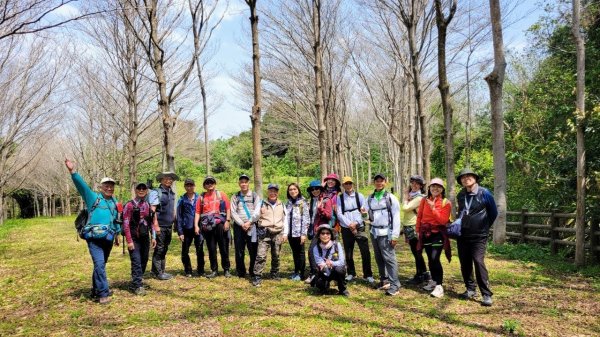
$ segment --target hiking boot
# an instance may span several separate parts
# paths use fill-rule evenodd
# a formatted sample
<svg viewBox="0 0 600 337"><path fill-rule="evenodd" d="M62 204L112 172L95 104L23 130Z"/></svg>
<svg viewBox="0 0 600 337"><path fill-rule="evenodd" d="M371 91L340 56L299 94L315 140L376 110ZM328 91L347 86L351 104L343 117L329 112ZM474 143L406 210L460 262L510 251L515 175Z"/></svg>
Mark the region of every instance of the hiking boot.
<svg viewBox="0 0 600 337"><path fill-rule="evenodd" d="M394 291L389 290L384 293L388 296L397 296L399 294L399 290L396 290Z"/></svg>
<svg viewBox="0 0 600 337"><path fill-rule="evenodd" d="M295 274L291 279L293 281L301 281L302 279L300 275L299 274Z"/></svg>
<svg viewBox="0 0 600 337"><path fill-rule="evenodd" d="M433 297L440 298L444 296L444 291L442 285L436 285L432 292L429 294Z"/></svg>
<svg viewBox="0 0 600 337"><path fill-rule="evenodd" d="M224 277L229 278L232 276L229 270L225 270L224 273Z"/></svg>
<svg viewBox="0 0 600 337"><path fill-rule="evenodd" d="M390 283L380 282L378 287L377 290L389 290L391 286Z"/></svg>
<svg viewBox="0 0 600 337"><path fill-rule="evenodd" d="M99 298L94 289L92 287L91 291L90 296L92 299L97 299ZM111 290L109 290L108 297L112 297L113 295L113 291Z"/></svg>
<svg viewBox="0 0 600 337"><path fill-rule="evenodd" d="M172 275L167 273L161 273L163 274L159 274L157 277L158 280L168 280L172 279Z"/></svg>
<svg viewBox="0 0 600 337"><path fill-rule="evenodd" d="M270 274L270 278L274 280L281 280L280 275L279 277L279 273L277 273L271 272Z"/></svg>
<svg viewBox="0 0 600 337"><path fill-rule="evenodd" d="M308 276L304 281L306 284L310 284L314 278L315 276L316 275L312 275L312 274Z"/></svg>
<svg viewBox="0 0 600 337"><path fill-rule="evenodd" d="M354 278L354 275L348 274L345 279L347 282L351 282Z"/></svg>
<svg viewBox="0 0 600 337"><path fill-rule="evenodd" d="M111 300L110 297L106 296L108 297L102 297L98 299L98 303L103 305L108 304L112 301Z"/></svg>
<svg viewBox="0 0 600 337"><path fill-rule="evenodd" d="M375 281L373 277L371 276L370 276L365 279L367 283L368 282L370 285L374 285L375 283Z"/></svg>
<svg viewBox="0 0 600 337"><path fill-rule="evenodd" d="M465 300L472 299L476 297L477 297L477 295L476 291L472 290L466 290L466 291L460 294L459 297L461 299Z"/></svg>
<svg viewBox="0 0 600 337"><path fill-rule="evenodd" d="M205 272L203 270L201 271L197 271L198 278L199 277L203 277L205 276Z"/></svg>
<svg viewBox="0 0 600 337"><path fill-rule="evenodd" d="M349 290L345 290L343 291L339 291L338 294L339 295L346 297L349 297L350 295L348 291Z"/></svg>
<svg viewBox="0 0 600 337"><path fill-rule="evenodd" d="M261 283L261 279L259 277L255 277L252 281L252 285L255 287L260 287Z"/></svg>
<svg viewBox="0 0 600 337"><path fill-rule="evenodd" d="M136 288L133 292L135 295L142 296L146 295L146 291L144 287L140 287Z"/></svg>
<svg viewBox="0 0 600 337"><path fill-rule="evenodd" d="M211 279L216 277L217 275L217 271L213 271L205 276L210 279Z"/></svg>
<svg viewBox="0 0 600 337"><path fill-rule="evenodd" d="M484 306L492 306L493 300L492 302L492 297L489 295L483 295L483 298L481 304Z"/></svg>
<svg viewBox="0 0 600 337"><path fill-rule="evenodd" d="M423 274L415 274L413 278L409 279L406 283L406 284L411 285L418 285L424 282Z"/></svg>
<svg viewBox="0 0 600 337"><path fill-rule="evenodd" d="M437 283L434 281L433 280L429 280L427 284L421 288L424 290L432 292L435 287L436 287Z"/></svg>
<svg viewBox="0 0 600 337"><path fill-rule="evenodd" d="M423 282L427 282L431 280L431 275L429 271L422 273Z"/></svg>

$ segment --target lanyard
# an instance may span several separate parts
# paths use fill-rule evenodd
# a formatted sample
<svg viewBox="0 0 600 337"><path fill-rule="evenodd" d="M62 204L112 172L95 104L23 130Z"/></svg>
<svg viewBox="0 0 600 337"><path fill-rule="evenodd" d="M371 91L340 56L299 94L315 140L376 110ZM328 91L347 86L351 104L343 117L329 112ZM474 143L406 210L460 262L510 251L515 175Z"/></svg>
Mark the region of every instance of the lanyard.
<svg viewBox="0 0 600 337"><path fill-rule="evenodd" d="M470 209L474 196L471 196L470 200L466 198L465 199L465 211L468 216L469 214Z"/></svg>

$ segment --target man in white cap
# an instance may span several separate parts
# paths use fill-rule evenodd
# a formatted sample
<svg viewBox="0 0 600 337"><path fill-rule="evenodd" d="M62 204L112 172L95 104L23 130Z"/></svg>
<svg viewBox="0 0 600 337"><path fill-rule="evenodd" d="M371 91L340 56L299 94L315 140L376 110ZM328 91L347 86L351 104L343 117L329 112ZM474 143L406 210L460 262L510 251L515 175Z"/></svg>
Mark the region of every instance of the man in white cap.
<svg viewBox="0 0 600 337"><path fill-rule="evenodd" d="M152 272L158 280L168 280L172 278L172 275L165 272L166 264L166 256L172 237L173 224L176 222L176 195L172 188L173 182L179 178L174 172L164 172L156 176L157 181L161 183L158 188L150 193L149 198L149 202L155 214L155 220L158 224L158 230L156 236L157 243L152 258Z"/></svg>

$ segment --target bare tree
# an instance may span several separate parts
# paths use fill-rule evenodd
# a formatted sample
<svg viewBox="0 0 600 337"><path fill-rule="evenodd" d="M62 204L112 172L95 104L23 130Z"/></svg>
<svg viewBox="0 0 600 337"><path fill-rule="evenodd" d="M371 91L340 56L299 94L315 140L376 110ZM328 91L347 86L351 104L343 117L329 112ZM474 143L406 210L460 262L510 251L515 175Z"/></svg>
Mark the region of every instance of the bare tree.
<svg viewBox="0 0 600 337"><path fill-rule="evenodd" d="M586 159L584 134L586 118L585 105L585 44L583 35L581 31L581 0L572 0L572 34L576 45L577 71L576 102L576 136L577 158L577 185L576 216L576 241L575 262L579 267L585 263L585 229L586 225L585 218L586 173L585 163Z"/></svg>
<svg viewBox="0 0 600 337"><path fill-rule="evenodd" d="M444 119L445 164L446 168L446 174L448 195L452 205L454 205L455 193L454 153L453 126L453 113L452 106L450 102L450 86L448 81L446 65L446 45L447 27L453 18L457 8L457 0L452 0L447 18L445 15L441 0L435 0L436 22L438 33L438 65L439 85L438 87L440 92Z"/></svg>
<svg viewBox="0 0 600 337"><path fill-rule="evenodd" d="M492 134L493 148L494 178L494 195L498 209L498 216L494 224L493 238L494 244L503 244L506 239L506 162L504 132L504 123L502 103L502 93L506 64L504 53L500 0L490 0L490 16L491 20L494 52L494 67L491 73L484 77L489 87L491 104Z"/></svg>
<svg viewBox="0 0 600 337"><path fill-rule="evenodd" d="M313 38L314 68L315 76L314 80L315 90L315 107L318 125L319 157L322 179L327 175L327 148L326 135L327 129L325 123L325 114L323 98L323 54L321 36L321 0L312 0L312 10Z"/></svg>

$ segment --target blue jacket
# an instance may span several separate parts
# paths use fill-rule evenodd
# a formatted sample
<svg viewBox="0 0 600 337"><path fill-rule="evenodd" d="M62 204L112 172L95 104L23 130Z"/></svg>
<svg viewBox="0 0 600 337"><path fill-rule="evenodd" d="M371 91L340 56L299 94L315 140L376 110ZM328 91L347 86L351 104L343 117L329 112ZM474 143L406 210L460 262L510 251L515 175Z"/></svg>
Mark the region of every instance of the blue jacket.
<svg viewBox="0 0 600 337"><path fill-rule="evenodd" d="M194 229L194 222L196 205L199 196L196 192L192 201L184 193L179 199L177 203L177 231L178 235L183 235L184 229L189 230Z"/></svg>
<svg viewBox="0 0 600 337"><path fill-rule="evenodd" d="M90 214L89 223L93 225L96 224L111 225L116 232L120 232L120 225L113 223L117 216L117 207L116 202L118 201L114 197L107 199L99 192L95 192L89 187L78 173L73 173L71 176L74 183L79 193L83 199ZM99 198L99 202L92 213L92 207Z"/></svg>

